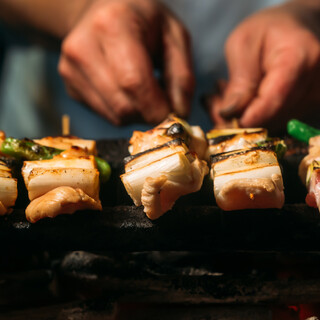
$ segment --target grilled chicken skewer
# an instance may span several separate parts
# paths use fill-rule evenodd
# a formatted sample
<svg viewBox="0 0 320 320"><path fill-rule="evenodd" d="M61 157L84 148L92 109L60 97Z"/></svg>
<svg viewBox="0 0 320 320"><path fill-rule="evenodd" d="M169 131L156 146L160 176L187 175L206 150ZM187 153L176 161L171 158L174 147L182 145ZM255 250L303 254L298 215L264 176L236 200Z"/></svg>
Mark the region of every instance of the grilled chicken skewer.
<svg viewBox="0 0 320 320"><path fill-rule="evenodd" d="M61 154L64 150L53 147L42 145L35 142L29 139L25 139L21 140L12 138L7 138L2 141L1 147L1 152L12 157L23 160L38 160L51 159L55 156ZM109 178L111 173L111 169L109 165L105 160L95 156L95 160L98 168L100 172L100 182L106 182ZM83 148L77 146L73 146L69 147L70 138L69 141L63 146L66 146L68 151L69 152L73 151L75 155L80 153L85 155L89 154L94 154L96 153L95 149L91 149L91 153L88 150L86 143ZM49 137L51 142L56 138ZM80 139L76 139L77 141Z"/></svg>
<svg viewBox="0 0 320 320"><path fill-rule="evenodd" d="M259 148L248 149L219 154L211 157L211 174L213 181L215 198L218 206L222 209L228 211L255 208L281 208L284 203L284 191L282 176L276 154L271 150Z"/></svg>
<svg viewBox="0 0 320 320"><path fill-rule="evenodd" d="M277 158L283 156L286 150L286 146L282 140L275 138L268 138L268 133L266 129L260 128L229 128L225 129L215 129L208 132L207 137L209 143L208 147L207 156L211 163L211 175L213 182L215 199L219 207L227 211L254 208L281 208L284 203L283 181L280 167Z"/></svg>
<svg viewBox="0 0 320 320"><path fill-rule="evenodd" d="M26 217L31 222L35 222L45 217L54 217L60 214L69 213L74 213L75 211L87 209L92 210L103 210L99 198L99 171L97 170L95 161L93 156L87 156L75 157L73 151L67 150L49 160L29 161L25 161L22 169L22 173L28 192L30 203L26 210Z"/></svg>
<svg viewBox="0 0 320 320"><path fill-rule="evenodd" d="M205 156L207 146L207 142L204 134L200 127L195 126L191 126L183 120L171 114L168 118L153 129L145 132L135 131L130 141L129 152L132 155L125 159L125 173L121 177L123 184L136 206L144 205L144 211L150 219L156 219L172 208L176 200L181 196L197 191L201 188L204 176L209 172L206 162L202 160Z"/></svg>
<svg viewBox="0 0 320 320"><path fill-rule="evenodd" d="M199 159L195 153L190 153L186 145L180 139L169 142L159 147L128 157L125 161L125 174L121 175L121 179L128 193L134 202L136 206L143 205L145 214L151 219L156 219L172 208L176 200L183 195L200 190L204 177L208 172L208 168L206 162Z"/></svg>

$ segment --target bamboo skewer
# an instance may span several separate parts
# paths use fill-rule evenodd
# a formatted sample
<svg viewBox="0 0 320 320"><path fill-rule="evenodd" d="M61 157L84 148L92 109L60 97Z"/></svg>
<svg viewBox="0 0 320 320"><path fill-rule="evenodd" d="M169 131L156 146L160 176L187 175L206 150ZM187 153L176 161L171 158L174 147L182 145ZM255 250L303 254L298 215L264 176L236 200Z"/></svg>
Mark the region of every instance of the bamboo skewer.
<svg viewBox="0 0 320 320"><path fill-rule="evenodd" d="M65 136L69 136L70 134L70 119L69 115L65 114L62 117L62 135Z"/></svg>

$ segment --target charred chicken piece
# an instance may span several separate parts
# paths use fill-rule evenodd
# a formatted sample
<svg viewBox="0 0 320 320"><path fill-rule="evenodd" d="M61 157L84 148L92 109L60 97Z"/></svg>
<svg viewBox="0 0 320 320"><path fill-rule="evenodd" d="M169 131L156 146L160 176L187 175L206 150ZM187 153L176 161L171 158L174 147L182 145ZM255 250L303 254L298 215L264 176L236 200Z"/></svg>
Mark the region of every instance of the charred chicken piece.
<svg viewBox="0 0 320 320"><path fill-rule="evenodd" d="M196 153L200 159L204 158L207 147L207 142L204 133L200 127L196 126L191 126L185 121L171 114L167 119L154 128L145 132L138 131L134 131L130 141L129 152L133 155L162 145L170 141L178 138L184 141L184 143L188 146L189 150Z"/></svg>

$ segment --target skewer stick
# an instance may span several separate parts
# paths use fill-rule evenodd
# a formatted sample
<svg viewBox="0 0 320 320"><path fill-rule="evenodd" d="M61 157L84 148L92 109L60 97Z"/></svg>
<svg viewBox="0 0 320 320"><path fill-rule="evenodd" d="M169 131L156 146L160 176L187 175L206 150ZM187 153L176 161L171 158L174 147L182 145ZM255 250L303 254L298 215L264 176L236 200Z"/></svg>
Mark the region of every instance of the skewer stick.
<svg viewBox="0 0 320 320"><path fill-rule="evenodd" d="M65 114L62 117L62 135L65 136L69 136L70 134L70 119L69 115Z"/></svg>
<svg viewBox="0 0 320 320"><path fill-rule="evenodd" d="M231 120L227 122L222 125L217 125L216 124L215 129L226 129L231 128L233 129L240 128L239 123L239 122L238 118L232 118Z"/></svg>
<svg viewBox="0 0 320 320"><path fill-rule="evenodd" d="M239 124L239 119L237 118L232 118L231 127L234 128L239 128L240 127Z"/></svg>

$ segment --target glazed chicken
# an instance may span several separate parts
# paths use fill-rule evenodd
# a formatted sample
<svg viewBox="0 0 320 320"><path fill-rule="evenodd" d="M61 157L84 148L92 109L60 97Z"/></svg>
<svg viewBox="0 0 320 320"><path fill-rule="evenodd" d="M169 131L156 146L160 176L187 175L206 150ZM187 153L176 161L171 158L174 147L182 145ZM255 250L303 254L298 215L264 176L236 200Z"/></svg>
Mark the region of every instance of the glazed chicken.
<svg viewBox="0 0 320 320"><path fill-rule="evenodd" d="M282 176L276 154L272 151L261 148L254 148L219 154L211 157L211 175L213 182L215 198L218 206L225 211L246 209L259 208L281 208L284 203L284 190Z"/></svg>

